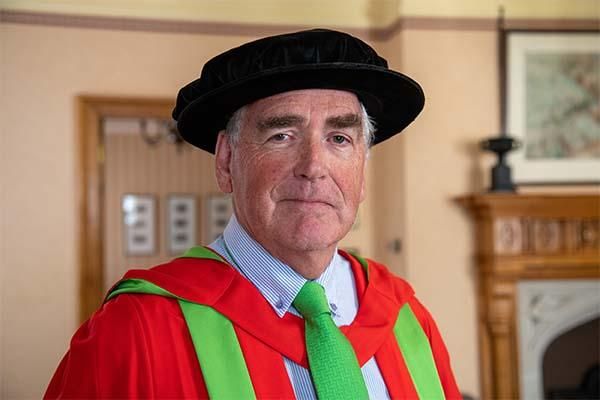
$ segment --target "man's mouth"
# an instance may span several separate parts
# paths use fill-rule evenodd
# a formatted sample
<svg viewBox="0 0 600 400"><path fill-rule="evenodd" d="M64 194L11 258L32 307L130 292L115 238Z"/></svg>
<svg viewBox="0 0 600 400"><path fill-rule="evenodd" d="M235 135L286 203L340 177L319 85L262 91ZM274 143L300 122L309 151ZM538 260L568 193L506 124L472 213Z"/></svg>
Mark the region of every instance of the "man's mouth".
<svg viewBox="0 0 600 400"><path fill-rule="evenodd" d="M287 199L281 200L284 202L295 203L301 206L303 205L308 206L326 206L333 207L333 205L329 202L325 200L319 199L314 199L294 198L289 198L291 199Z"/></svg>

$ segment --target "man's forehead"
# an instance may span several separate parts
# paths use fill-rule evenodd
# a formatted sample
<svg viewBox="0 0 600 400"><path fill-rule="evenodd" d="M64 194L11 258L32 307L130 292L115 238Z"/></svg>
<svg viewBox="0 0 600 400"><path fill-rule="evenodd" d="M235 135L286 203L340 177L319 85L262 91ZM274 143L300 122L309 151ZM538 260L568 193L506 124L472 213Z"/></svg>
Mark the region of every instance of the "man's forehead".
<svg viewBox="0 0 600 400"><path fill-rule="evenodd" d="M253 118L261 118L275 115L293 113L302 113L311 109L315 109L324 110L333 115L339 115L355 113L360 113L360 103L357 97L354 93L346 91L326 89L308 89L285 92L261 99L249 105L247 110Z"/></svg>

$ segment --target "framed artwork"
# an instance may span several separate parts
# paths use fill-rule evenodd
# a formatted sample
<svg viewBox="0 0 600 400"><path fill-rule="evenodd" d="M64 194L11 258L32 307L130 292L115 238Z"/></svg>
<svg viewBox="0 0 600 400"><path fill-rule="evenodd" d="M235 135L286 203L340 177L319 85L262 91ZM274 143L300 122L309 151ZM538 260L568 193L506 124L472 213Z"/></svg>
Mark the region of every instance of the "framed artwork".
<svg viewBox="0 0 600 400"><path fill-rule="evenodd" d="M126 256L147 256L156 254L157 250L156 243L156 199L153 195L141 194L125 194L122 198L121 206L122 210L122 218L124 233L124 247Z"/></svg>
<svg viewBox="0 0 600 400"><path fill-rule="evenodd" d="M167 203L167 240L168 249L171 255L175 255L180 254L192 247L197 243L197 229L196 224L197 212L196 197L191 194L174 194L168 196Z"/></svg>
<svg viewBox="0 0 600 400"><path fill-rule="evenodd" d="M205 197L205 214L203 220L205 240L208 244L218 238L223 232L233 212L233 208L230 195L224 194L212 194Z"/></svg>
<svg viewBox="0 0 600 400"><path fill-rule="evenodd" d="M509 154L509 162L512 167L515 182L521 184L576 184L600 182L600 31L524 31L508 30L503 32L506 46L505 85L506 129L508 134L521 141L521 148Z"/></svg>

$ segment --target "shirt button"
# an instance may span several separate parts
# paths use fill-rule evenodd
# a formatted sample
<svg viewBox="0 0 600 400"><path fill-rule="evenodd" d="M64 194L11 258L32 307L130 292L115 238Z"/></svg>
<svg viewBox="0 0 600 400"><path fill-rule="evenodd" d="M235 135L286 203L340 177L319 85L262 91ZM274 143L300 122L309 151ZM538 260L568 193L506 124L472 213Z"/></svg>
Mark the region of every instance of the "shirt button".
<svg viewBox="0 0 600 400"><path fill-rule="evenodd" d="M283 303L281 299L278 299L275 305L277 307L275 308L281 309L283 307Z"/></svg>
<svg viewBox="0 0 600 400"><path fill-rule="evenodd" d="M330 306L333 311L336 311L337 309L337 307L335 303L330 303Z"/></svg>

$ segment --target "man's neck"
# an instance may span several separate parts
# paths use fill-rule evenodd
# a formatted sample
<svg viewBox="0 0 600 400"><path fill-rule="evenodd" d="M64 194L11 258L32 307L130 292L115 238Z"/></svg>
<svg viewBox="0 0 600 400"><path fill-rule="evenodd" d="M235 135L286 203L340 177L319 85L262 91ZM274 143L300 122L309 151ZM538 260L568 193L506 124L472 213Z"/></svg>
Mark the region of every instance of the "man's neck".
<svg viewBox="0 0 600 400"><path fill-rule="evenodd" d="M272 256L289 267L297 273L306 279L313 280L319 278L327 268L331 262L337 249L337 242L321 248L311 249L296 248L289 246L285 246L269 237L260 237L251 228L247 226L233 214L232 219L245 233L250 238Z"/></svg>
<svg viewBox="0 0 600 400"><path fill-rule="evenodd" d="M277 248L270 248L268 245L260 244L273 256L291 267L293 270L307 279L312 280L319 278L323 273L330 263L336 250L335 245L325 249L299 251L281 250Z"/></svg>

